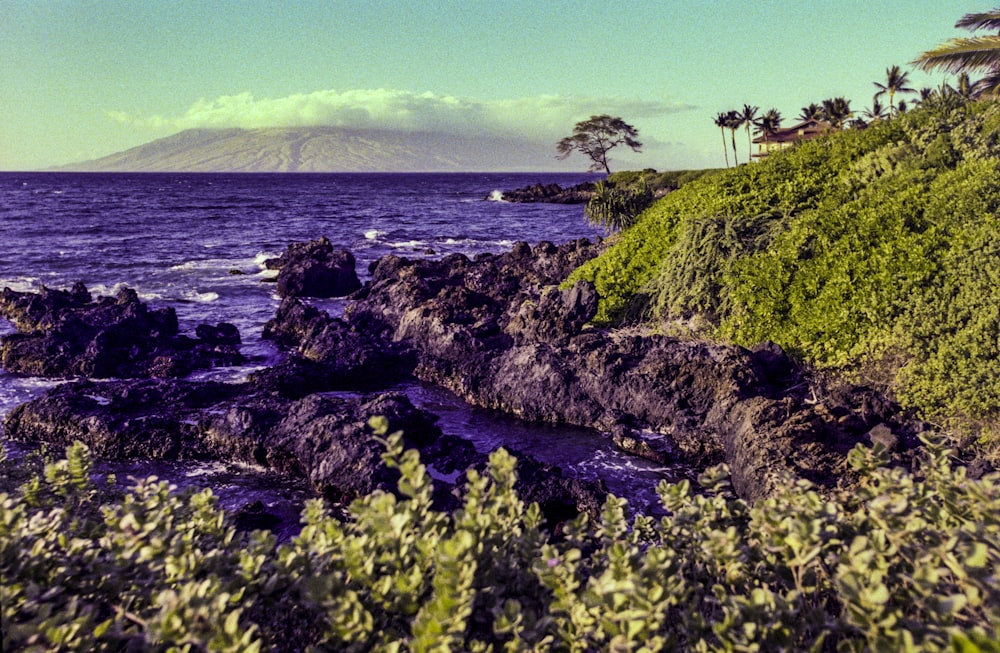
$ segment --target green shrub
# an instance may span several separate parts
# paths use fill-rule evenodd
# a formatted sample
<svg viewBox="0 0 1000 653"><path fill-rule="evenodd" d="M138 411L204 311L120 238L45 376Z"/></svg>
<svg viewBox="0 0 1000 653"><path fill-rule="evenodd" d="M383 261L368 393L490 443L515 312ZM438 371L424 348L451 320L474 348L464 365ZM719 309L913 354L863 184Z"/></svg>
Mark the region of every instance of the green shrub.
<svg viewBox="0 0 1000 653"><path fill-rule="evenodd" d="M154 478L140 482L123 497L110 500L90 481L89 454L82 444L68 448L66 460L50 464L36 484L0 496L0 563L3 650L255 651L260 650L413 651L648 651L839 650L997 651L1000 646L1000 589L994 575L1000 560L1000 478L996 474L976 480L951 465L949 452L930 439L921 463L912 470L886 469L883 449L856 448L849 456L862 481L858 489L824 498L806 481L790 482L778 495L752 506L730 495L726 468L708 470L697 493L687 481L657 488L668 515L658 520L642 515L626 520L626 501L609 496L599 523L590 526L583 517L565 526L558 537L543 529L538 505L524 506L514 490L515 460L500 450L491 456L487 477L470 470L461 507L449 513L432 508L432 482L415 451L403 451L398 433L386 439L385 461L402 473L397 495L378 492L352 504L347 522L335 520L319 500L306 505L301 535L279 547L267 533L237 534L209 491L180 493Z"/></svg>
<svg viewBox="0 0 1000 653"><path fill-rule="evenodd" d="M1000 202L1000 103L951 101L933 102L893 119L805 143L767 159L691 182L650 207L605 254L576 270L569 280L591 279L602 298L596 321L604 325L635 319L667 320L702 315L714 328L712 336L747 346L770 340L814 365L880 378L903 403L930 418L957 418L982 423L1000 422L1000 319L995 288L1000 277L1000 253L994 245Z"/></svg>
<svg viewBox="0 0 1000 653"><path fill-rule="evenodd" d="M652 192L641 179L634 187L622 188L616 187L604 182L596 182L594 195L585 206L585 216L590 224L603 227L609 232L620 231L628 228L634 223L638 215L652 203L653 197Z"/></svg>

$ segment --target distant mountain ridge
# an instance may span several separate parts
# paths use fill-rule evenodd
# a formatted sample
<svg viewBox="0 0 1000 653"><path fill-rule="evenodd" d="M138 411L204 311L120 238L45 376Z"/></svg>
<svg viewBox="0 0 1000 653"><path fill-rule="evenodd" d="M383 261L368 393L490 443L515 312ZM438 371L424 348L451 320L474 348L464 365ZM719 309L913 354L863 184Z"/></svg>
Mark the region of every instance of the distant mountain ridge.
<svg viewBox="0 0 1000 653"><path fill-rule="evenodd" d="M134 172L465 172L573 170L555 159L555 145L524 139L506 139L495 137L469 137L433 132L410 132L383 130L361 130L321 126L317 127L244 129L192 129L98 159L57 167L61 171Z"/></svg>

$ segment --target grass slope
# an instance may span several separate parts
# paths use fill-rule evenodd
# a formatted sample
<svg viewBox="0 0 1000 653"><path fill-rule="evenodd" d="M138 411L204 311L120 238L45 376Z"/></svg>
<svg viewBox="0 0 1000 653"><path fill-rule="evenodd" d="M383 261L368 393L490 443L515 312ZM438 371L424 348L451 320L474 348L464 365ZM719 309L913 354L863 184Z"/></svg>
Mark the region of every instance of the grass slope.
<svg viewBox="0 0 1000 653"><path fill-rule="evenodd" d="M769 339L817 366L878 375L906 403L930 417L954 417L981 422L996 422L1000 412L1000 103L967 103L955 97L926 102L924 107L861 131L848 131L804 144L763 161L692 181L651 207L604 255L577 270L571 278L593 280L603 300L597 320L609 324L639 318L657 321L700 316L707 319L713 336L747 346Z"/></svg>

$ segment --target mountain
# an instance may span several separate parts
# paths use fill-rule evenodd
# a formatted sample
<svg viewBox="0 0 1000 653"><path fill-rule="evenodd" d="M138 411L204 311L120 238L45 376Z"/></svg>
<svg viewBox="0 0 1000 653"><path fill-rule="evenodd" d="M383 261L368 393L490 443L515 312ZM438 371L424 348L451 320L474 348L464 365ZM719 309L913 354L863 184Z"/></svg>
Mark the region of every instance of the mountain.
<svg viewBox="0 0 1000 653"><path fill-rule="evenodd" d="M299 127L291 128L189 130L98 159L59 167L61 171L140 172L394 172L449 171L461 172L563 170L571 169L555 159L555 144L519 139L505 139L497 137L468 137L432 132L408 132L381 130L358 130L333 127Z"/></svg>

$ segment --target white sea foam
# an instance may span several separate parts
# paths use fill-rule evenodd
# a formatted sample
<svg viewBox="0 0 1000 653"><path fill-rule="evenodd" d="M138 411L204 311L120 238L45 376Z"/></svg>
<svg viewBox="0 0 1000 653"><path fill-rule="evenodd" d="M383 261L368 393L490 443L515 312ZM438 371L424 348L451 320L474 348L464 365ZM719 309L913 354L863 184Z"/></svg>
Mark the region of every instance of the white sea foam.
<svg viewBox="0 0 1000 653"><path fill-rule="evenodd" d="M366 240L377 240L381 236L385 234L376 229L371 229L364 232L364 236Z"/></svg>
<svg viewBox="0 0 1000 653"><path fill-rule="evenodd" d="M213 302L219 299L219 294L211 291L202 293L197 291L192 290L183 292L183 298L186 300L198 303L208 303Z"/></svg>
<svg viewBox="0 0 1000 653"><path fill-rule="evenodd" d="M256 254L253 260L254 264L255 264L262 269L266 269L264 266L265 261L269 259L277 258L281 255L270 252L265 251L261 251Z"/></svg>
<svg viewBox="0 0 1000 653"><path fill-rule="evenodd" d="M199 259L192 260L169 267L170 271L191 271L214 270L226 271L255 263L261 265L267 257L263 258L258 254L254 259L238 258L221 258Z"/></svg>
<svg viewBox="0 0 1000 653"><path fill-rule="evenodd" d="M38 290L42 284L41 280L36 277L31 277L23 276L21 277L0 278L0 289L5 288L9 288L14 291L21 292L34 292Z"/></svg>
<svg viewBox="0 0 1000 653"><path fill-rule="evenodd" d="M98 283L88 285L88 289L94 298L101 296L112 297L116 296L122 289L129 288L136 290L139 299L148 302L163 300L165 296L161 293L140 289L133 284L119 282L110 287L106 284Z"/></svg>
<svg viewBox="0 0 1000 653"><path fill-rule="evenodd" d="M426 245L425 241L415 240L408 241L403 241L386 243L388 247L397 248L417 248L422 247Z"/></svg>
<svg viewBox="0 0 1000 653"><path fill-rule="evenodd" d="M505 202L502 191L498 189L494 189L487 198L491 201Z"/></svg>
<svg viewBox="0 0 1000 653"><path fill-rule="evenodd" d="M175 271L180 271L204 269L210 267L217 267L214 265L208 265L209 261L203 260L195 260L191 261L188 261L184 263L171 266L168 270Z"/></svg>

